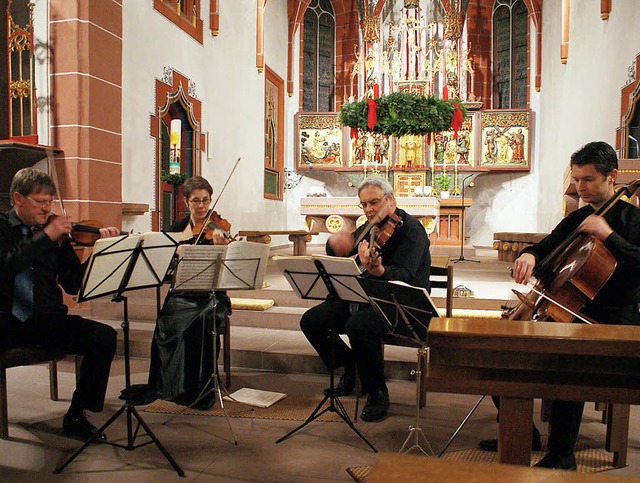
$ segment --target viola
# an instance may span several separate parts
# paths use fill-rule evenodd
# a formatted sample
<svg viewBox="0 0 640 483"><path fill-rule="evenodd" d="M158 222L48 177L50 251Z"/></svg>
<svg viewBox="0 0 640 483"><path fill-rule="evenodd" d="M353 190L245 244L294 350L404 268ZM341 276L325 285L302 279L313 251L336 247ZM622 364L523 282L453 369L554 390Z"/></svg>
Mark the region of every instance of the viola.
<svg viewBox="0 0 640 483"><path fill-rule="evenodd" d="M538 280L528 295L513 290L521 303L512 308L506 307L501 318L512 320L543 320L561 322L572 322L575 317L589 324L596 322L579 313L580 309L588 300L592 300L609 279L616 268L617 261L601 241L592 235L583 233L576 229L570 236L535 267L533 274ZM631 198L640 188L640 179L626 186L619 188L603 206L594 213L598 216L604 216L614 204L624 196Z"/></svg>
<svg viewBox="0 0 640 483"><path fill-rule="evenodd" d="M394 234L396 229L402 226L403 222L400 216L393 212L387 219L383 225L383 226L374 230L375 234L374 242L375 243L371 244L372 248L378 251L383 247Z"/></svg>

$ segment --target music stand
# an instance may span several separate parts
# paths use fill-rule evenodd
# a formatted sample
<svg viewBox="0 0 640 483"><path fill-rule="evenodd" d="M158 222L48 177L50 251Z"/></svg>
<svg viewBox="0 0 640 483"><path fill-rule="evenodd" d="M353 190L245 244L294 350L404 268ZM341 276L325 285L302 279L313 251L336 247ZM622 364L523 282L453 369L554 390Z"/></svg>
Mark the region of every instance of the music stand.
<svg viewBox="0 0 640 483"><path fill-rule="evenodd" d="M60 473L93 441L122 414L126 412L127 420L127 444L104 442L130 451L154 442L180 477L185 473L164 447L139 414L135 407L135 402L131 401L129 336L129 326L127 298L122 294L127 291L136 289L160 286L169 269L177 244L174 234L168 234L164 232L151 232L143 235L132 235L101 239L97 241L91 254L78 297L78 303L107 295L113 295L113 302L123 302L123 321L121 325L124 337L125 387L125 402L118 411L61 465L55 469L54 473ZM151 440L137 445L134 443L141 425ZM134 433L132 426L132 415L138 423Z"/></svg>
<svg viewBox="0 0 640 483"><path fill-rule="evenodd" d="M269 246L265 244L239 241L226 245L185 245L181 247L180 257L176 266L171 291L175 293L184 293L205 292L209 294L209 301L193 318L201 317L211 312L213 319L212 329L213 343L213 372L195 400L181 411L164 421L163 426L196 404L212 392L216 394L226 419L235 445L237 442L224 403L222 392L228 397L233 400L226 387L222 384L219 376L216 313L218 301L215 295L216 290L242 289L251 290L262 287L268 259ZM204 350L201 354L201 371L203 366Z"/></svg>
<svg viewBox="0 0 640 483"><path fill-rule="evenodd" d="M465 204L465 184L468 179L476 176L476 173L473 173L463 178L462 183L462 191L461 195L462 197L461 230L461 238L460 257L452 260L453 263L455 263L467 261L477 263L481 262L478 260L465 258L464 253L465 237L466 233L465 226L465 213L466 209ZM473 186L473 179L469 184L469 186Z"/></svg>
<svg viewBox="0 0 640 483"><path fill-rule="evenodd" d="M406 453L417 450L428 456L430 455L419 445L421 436L432 456L436 456L420 426L420 399L422 378L421 361L426 359L427 352L426 343L427 330L431 318L439 316L437 309L426 290L421 287L415 287L398 281L385 281L361 277L358 281L367 294L373 307L385 324L391 336L406 344L418 347L417 360L417 369L411 373L416 375L416 406L415 425L409 426L409 433L398 453ZM407 447L413 435L413 446Z"/></svg>
<svg viewBox="0 0 640 483"><path fill-rule="evenodd" d="M352 258L312 256L308 257L273 257L277 264L299 297L303 299L320 300L340 300L361 303L368 303L367 297L357 281L360 271ZM335 343L337 335L335 328L331 325L328 330L330 348L329 359L329 373L330 383L329 388L324 397L304 422L277 440L278 444L327 412L335 412L374 452L378 451L354 425L338 396L334 394L334 387ZM330 405L321 410L328 400Z"/></svg>

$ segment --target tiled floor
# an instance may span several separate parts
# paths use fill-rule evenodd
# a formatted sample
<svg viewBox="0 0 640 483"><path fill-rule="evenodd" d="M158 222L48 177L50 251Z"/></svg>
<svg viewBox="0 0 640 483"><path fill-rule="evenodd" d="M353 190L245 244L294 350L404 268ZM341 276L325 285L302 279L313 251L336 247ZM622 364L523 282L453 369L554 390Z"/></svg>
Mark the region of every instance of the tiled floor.
<svg viewBox="0 0 640 483"><path fill-rule="evenodd" d="M238 443L234 446L226 419L221 417L181 416L163 426L166 416L144 412L141 407L141 416L184 471L188 481L352 481L345 469L351 466L374 464L376 456L345 423L314 422L277 446L276 440L299 424L295 422L231 418L230 423ZM48 400L48 379L46 366L26 367L8 370L10 439L0 442L0 481L130 481L182 481L153 443L131 451L103 445L91 445L58 476L52 471L71 455L80 443L62 436L60 426L73 386L72 364L64 361L61 368L60 390L62 400L55 402ZM378 423L357 422L357 427L381 452L398 452L407 435L409 426L415 422L415 385L407 381L391 381L389 385L392 403L389 417ZM478 397L433 394L428 396L427 408L421 411L420 426L437 453L453 431L476 401ZM292 394L320 395L327 382L327 377L296 374L281 374L238 370L233 373L233 388L246 387L280 391ZM495 411L487 398L449 449L454 450L474 446L478 440L496 435ZM629 446L629 466L611 471L607 475L640 477L640 410L633 406ZM92 416L93 423L100 425L122 405L117 397L124 384L122 359L114 362L105 412ZM581 439L592 447L604 448L604 427L599 421L599 415L589 403L583 420ZM123 414L107 429L108 439L126 444L126 419ZM146 381L148 362L135 359L132 364L132 383Z"/></svg>

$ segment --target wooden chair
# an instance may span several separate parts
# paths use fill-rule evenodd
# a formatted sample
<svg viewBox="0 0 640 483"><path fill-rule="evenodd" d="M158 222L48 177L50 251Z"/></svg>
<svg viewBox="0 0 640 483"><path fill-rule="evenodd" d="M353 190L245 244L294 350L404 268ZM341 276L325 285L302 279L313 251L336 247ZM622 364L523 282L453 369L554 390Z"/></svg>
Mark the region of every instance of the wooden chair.
<svg viewBox="0 0 640 483"><path fill-rule="evenodd" d="M65 357L64 353L60 351L52 349L24 348L11 348L0 351L0 438L4 439L8 439L8 407L7 378L6 369L14 367L46 363L49 362L50 397L52 401L58 401L58 392L57 361ZM76 379L78 375L80 357L76 355Z"/></svg>

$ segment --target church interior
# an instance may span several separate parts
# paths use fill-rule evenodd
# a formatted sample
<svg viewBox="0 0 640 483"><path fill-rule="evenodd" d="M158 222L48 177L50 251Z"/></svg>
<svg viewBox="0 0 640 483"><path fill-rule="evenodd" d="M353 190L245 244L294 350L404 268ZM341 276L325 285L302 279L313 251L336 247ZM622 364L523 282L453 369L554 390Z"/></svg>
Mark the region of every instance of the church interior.
<svg viewBox="0 0 640 483"><path fill-rule="evenodd" d="M59 423L75 386L75 357L18 363L0 360L2 481L131 480L175 481L182 475L193 481L454 481L473 477L479 481L572 480L574 473L528 467L543 453L518 450L474 453L479 441L496 437L513 442L524 420L513 416L514 426L499 425L488 392L429 376L421 344L387 345L382 349L392 406L384 420L369 424L358 417L365 398L344 397L352 423L336 418L311 422L281 442L281 437L304 423L329 380L328 370L300 330L300 316L318 301L300 298L272 257L322 255L330 235L352 232L368 222L358 199L358 185L370 175L384 177L392 186L397 206L419 221L428 236L432 266L449 278L431 292L444 332L461 319L497 325L506 306L519 303L510 269L522 250L542 240L563 218L584 206L574 185L569 162L571 154L591 141L606 141L620 159L616 187L627 186L640 177L640 64L640 13L629 0L0 0L3 38L0 89L0 203L3 212L11 209L10 183L17 170L31 165L50 174L58 186L60 202L52 206L82 224L91 219L134 235L163 231L190 212L181 188L186 179L198 175L213 186L212 206L235 238L270 246L262 287L229 290L233 312L222 336L220 379L230 393L244 387L287 394L283 401L311 400L298 416L246 414L231 404L228 411L164 411L141 403L137 409L158 439L132 448L131 421L119 417L109 429L109 439L124 442L120 448L91 443L69 461L80 444L63 436ZM577 465L580 479L640 478L640 419L638 390L605 383L608 368L616 382L639 367L640 333L629 327L624 340L576 338L576 346L593 347L576 360L614 360L599 371L589 362L576 371L597 396L572 383L572 394L588 395L578 442L586 448ZM147 383L151 341L162 301L171 288L167 283L128 292L124 306L106 297L64 300L71 312L103 322L118 330L118 350L111 371L104 412L90 416L97 427L121 410L124 386ZM544 438L548 435L546 399L530 394L512 399L514 413L525 402ZM487 358L506 362L508 353L528 350L500 346L499 336ZM473 341L452 360L480 357ZM558 372L579 365L552 353ZM77 246L78 257L88 259L93 249ZM519 367L533 380L545 371ZM507 387L500 374L495 387Z"/></svg>

